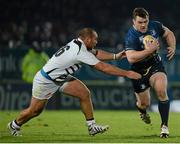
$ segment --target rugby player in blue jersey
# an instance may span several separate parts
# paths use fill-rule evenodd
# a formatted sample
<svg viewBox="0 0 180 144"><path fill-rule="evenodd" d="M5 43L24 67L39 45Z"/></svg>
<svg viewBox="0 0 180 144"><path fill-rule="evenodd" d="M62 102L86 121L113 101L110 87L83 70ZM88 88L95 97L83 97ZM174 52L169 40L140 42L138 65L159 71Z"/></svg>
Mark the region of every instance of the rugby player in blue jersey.
<svg viewBox="0 0 180 144"><path fill-rule="evenodd" d="M166 27L162 23L155 21L149 21L149 13L143 8L135 8L133 11L133 26L129 29L125 38L125 45L126 55L128 60L131 65L131 69L141 74L142 78L138 80L132 80L137 102L136 103L138 111L139 109L141 119L147 124L151 124L150 117L146 110L150 105L150 88L154 89L158 99L158 107L161 119L161 128L160 137L165 137L165 138L169 136L168 124L169 110L169 101L167 93L167 76L161 58L158 53L159 45L159 38L164 38L167 43L167 56L168 60L172 59L175 53L176 47L176 40L173 32ZM144 37L150 34L154 39L143 41ZM151 45L148 44L151 43Z"/></svg>

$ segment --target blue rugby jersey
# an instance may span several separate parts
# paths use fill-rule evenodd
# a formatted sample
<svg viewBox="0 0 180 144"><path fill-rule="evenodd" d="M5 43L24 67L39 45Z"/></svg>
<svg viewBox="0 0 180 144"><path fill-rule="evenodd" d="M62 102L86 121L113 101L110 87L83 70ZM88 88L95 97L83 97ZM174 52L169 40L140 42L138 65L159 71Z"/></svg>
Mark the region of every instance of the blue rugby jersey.
<svg viewBox="0 0 180 144"><path fill-rule="evenodd" d="M132 26L128 31L125 38L125 49L126 51L130 50L134 50L139 51L144 50L143 37L146 35L151 35L157 39L158 39L163 36L163 35L165 31L163 28L163 27L162 23L155 21L149 21L148 28L147 32L146 33L142 33L138 31ZM147 57L145 59L139 62L133 64L131 64L135 66L135 65L139 67L143 67L143 65L149 65L150 61L146 61ZM155 56L158 57L159 57L157 53Z"/></svg>

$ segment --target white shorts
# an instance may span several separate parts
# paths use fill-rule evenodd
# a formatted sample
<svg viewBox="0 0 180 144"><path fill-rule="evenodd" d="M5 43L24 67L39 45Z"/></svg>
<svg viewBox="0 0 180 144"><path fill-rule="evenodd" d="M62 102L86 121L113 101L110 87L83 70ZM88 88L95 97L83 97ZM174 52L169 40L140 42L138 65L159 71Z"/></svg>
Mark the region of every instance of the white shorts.
<svg viewBox="0 0 180 144"><path fill-rule="evenodd" d="M57 84L50 80L46 78L42 75L40 71L38 71L33 80L32 96L38 99L48 99L52 97L54 93L58 90L61 92L63 92L64 87L67 85L70 80L75 79L74 77L70 75L70 77L69 75L67 81L62 82Z"/></svg>

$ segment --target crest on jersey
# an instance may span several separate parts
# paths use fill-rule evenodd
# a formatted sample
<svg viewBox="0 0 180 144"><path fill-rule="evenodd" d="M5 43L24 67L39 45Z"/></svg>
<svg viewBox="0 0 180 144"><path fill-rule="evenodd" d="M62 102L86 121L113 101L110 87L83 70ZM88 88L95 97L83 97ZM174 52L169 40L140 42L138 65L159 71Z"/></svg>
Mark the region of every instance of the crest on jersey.
<svg viewBox="0 0 180 144"><path fill-rule="evenodd" d="M156 31L153 29L154 30L150 30L150 33L154 38L156 34Z"/></svg>
<svg viewBox="0 0 180 144"><path fill-rule="evenodd" d="M142 42L143 42L143 38L144 36L143 35L139 37L139 41Z"/></svg>
<svg viewBox="0 0 180 144"><path fill-rule="evenodd" d="M143 38L144 36L143 35L139 37L139 40L141 44L141 48L143 49L144 47L143 42Z"/></svg>
<svg viewBox="0 0 180 144"><path fill-rule="evenodd" d="M141 84L140 86L142 90L146 88L145 84Z"/></svg>

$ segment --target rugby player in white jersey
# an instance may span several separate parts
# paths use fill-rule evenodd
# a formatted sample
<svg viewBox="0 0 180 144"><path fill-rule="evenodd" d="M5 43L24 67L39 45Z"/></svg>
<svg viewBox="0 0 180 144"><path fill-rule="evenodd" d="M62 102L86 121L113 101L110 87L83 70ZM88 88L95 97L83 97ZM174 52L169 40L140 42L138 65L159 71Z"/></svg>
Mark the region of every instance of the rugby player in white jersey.
<svg viewBox="0 0 180 144"><path fill-rule="evenodd" d="M116 54L110 53L100 50L95 50L94 47L96 46L97 42L98 35L97 35L96 31L90 28L84 28L79 31L78 38L73 40L63 47L59 49L45 65L36 75L33 80L32 97L31 102L28 108L22 111L18 117L14 120L8 124L8 128L10 131L11 135L16 136L21 136L20 130L21 126L34 117L38 116L43 110L47 103L48 99L52 97L54 93L58 90L63 93L79 98L81 108L86 120L87 125L88 129L89 135L93 135L104 132L110 127L107 125L103 126L96 124L93 114L93 108L91 100L91 94L88 88L79 80L71 75L80 68L81 68L81 64L85 64L89 65L94 68L107 74L118 76L127 77L133 79L137 79L141 78L141 75L135 72L131 71L127 71L101 61L106 60L111 60L120 59L124 57L125 52L120 52Z"/></svg>

